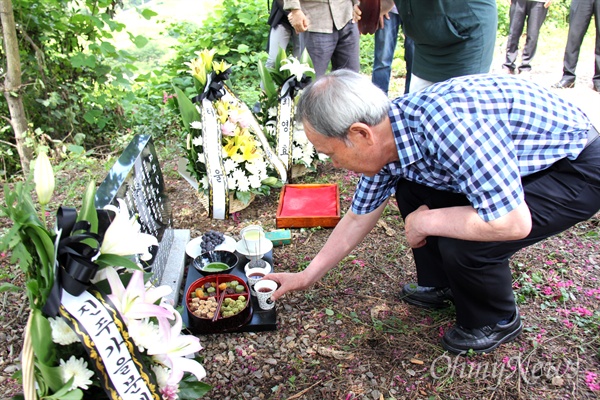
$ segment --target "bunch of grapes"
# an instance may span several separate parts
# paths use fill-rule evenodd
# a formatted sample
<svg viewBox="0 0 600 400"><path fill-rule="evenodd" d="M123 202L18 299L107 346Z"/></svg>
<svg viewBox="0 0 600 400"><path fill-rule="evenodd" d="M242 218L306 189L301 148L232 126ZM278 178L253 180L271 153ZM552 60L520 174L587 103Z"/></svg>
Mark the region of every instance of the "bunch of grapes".
<svg viewBox="0 0 600 400"><path fill-rule="evenodd" d="M212 251L219 245L223 243L225 239L223 233L216 231L211 230L202 235L201 249L202 253Z"/></svg>

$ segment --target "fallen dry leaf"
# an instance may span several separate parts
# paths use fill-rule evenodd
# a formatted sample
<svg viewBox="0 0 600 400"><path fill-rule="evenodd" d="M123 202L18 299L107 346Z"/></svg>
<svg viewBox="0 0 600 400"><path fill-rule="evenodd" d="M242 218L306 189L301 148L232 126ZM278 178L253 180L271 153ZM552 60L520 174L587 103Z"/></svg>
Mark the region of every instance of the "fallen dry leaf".
<svg viewBox="0 0 600 400"><path fill-rule="evenodd" d="M348 360L354 358L354 355L351 353L324 347L319 347L317 350L318 353L323 356L332 358L340 360Z"/></svg>
<svg viewBox="0 0 600 400"><path fill-rule="evenodd" d="M392 237L393 237L397 236L396 231L388 226L386 222L382 220L380 220L377 222L377 226L383 229L386 235Z"/></svg>

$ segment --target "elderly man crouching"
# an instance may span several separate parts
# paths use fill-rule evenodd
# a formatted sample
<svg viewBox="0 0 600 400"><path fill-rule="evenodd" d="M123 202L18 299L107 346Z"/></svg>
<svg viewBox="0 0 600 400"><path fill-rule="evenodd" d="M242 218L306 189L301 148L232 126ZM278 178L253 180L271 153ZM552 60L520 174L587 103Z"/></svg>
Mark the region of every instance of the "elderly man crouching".
<svg viewBox="0 0 600 400"><path fill-rule="evenodd" d="M582 111L548 91L528 81L509 76L471 75L438 83L420 92L406 95L391 102L368 78L344 69L322 77L306 88L299 101L297 115L303 121L307 136L318 151L329 156L335 166L362 173L350 209L333 231L326 243L304 271L296 273L276 273L268 276L281 284L273 296L274 301L288 291L307 289L349 254L376 224L390 197L394 194L405 223L405 235L415 257L418 282L403 286L402 297L408 303L427 308L442 308L453 302L456 308L456 325L442 337L442 346L452 353L486 353L517 337L523 328L514 297L509 259L516 251L560 232L593 216L600 209L600 140L594 140L598 134Z"/></svg>

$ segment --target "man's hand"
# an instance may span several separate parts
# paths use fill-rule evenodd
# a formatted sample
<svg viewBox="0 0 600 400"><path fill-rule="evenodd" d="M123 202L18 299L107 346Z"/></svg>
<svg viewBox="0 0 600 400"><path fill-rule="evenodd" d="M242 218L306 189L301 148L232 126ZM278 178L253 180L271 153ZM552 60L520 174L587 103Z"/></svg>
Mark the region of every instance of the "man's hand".
<svg viewBox="0 0 600 400"><path fill-rule="evenodd" d="M405 220L405 233L408 243L411 248L417 248L421 247L425 245L427 236L420 232L418 228L419 226L419 217L420 213L430 210L426 205L423 205L408 215Z"/></svg>
<svg viewBox="0 0 600 400"><path fill-rule="evenodd" d="M354 23L358 22L361 18L362 12L359 7L359 4L355 4L353 8L353 17L352 22Z"/></svg>
<svg viewBox="0 0 600 400"><path fill-rule="evenodd" d="M508 213L491 221L484 221L472 206L459 206L435 209L430 209L424 204L408 215L405 219L405 230L407 241L412 248L424 247L427 236L435 236L446 237L464 240L481 241L487 242L492 241L499 241L516 240L524 238L531 232L532 224L531 214L525 201Z"/></svg>
<svg viewBox="0 0 600 400"><path fill-rule="evenodd" d="M263 279L269 279L274 281L278 283L279 287L273 294L270 298L274 301L281 297L281 296L290 291L304 290L309 288L312 283L305 280L304 275L301 271L300 273L275 273L269 274Z"/></svg>
<svg viewBox="0 0 600 400"><path fill-rule="evenodd" d="M303 12L302 10L298 9L294 9L289 12L288 16L288 20L297 33L305 32L308 28L309 24L309 20Z"/></svg>
<svg viewBox="0 0 600 400"><path fill-rule="evenodd" d="M385 13L385 14L380 15L379 20L379 24L378 29L384 29L385 19L390 19L389 13Z"/></svg>

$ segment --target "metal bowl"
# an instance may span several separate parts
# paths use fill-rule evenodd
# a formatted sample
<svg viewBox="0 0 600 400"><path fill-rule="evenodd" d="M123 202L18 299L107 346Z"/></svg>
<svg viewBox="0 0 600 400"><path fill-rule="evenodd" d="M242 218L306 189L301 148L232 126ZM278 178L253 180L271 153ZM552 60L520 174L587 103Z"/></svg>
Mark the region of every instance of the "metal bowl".
<svg viewBox="0 0 600 400"><path fill-rule="evenodd" d="M215 250L203 253L195 258L192 263L195 268L203 275L227 274L234 268L235 268L239 261L238 255L232 252L224 250ZM220 270L209 271L205 270L208 264L218 262L228 265L227 266L228 268Z"/></svg>

